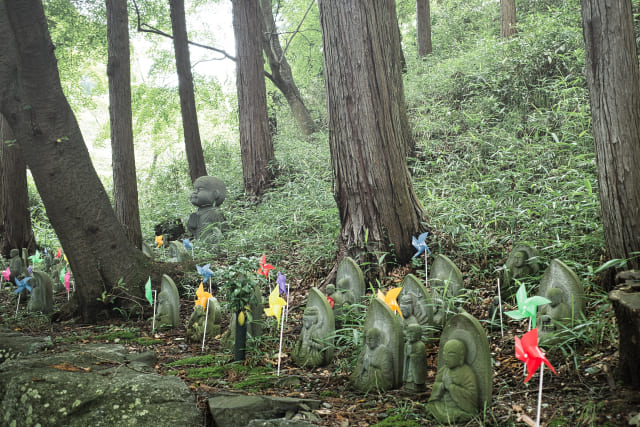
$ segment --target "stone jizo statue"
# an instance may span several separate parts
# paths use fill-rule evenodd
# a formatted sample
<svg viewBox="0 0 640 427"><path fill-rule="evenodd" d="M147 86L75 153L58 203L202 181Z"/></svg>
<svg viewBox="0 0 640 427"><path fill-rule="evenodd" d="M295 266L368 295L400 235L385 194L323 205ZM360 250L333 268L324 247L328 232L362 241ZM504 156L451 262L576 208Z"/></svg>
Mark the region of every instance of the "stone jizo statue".
<svg viewBox="0 0 640 427"><path fill-rule="evenodd" d="M410 274L405 277L402 283L402 290L398 298L398 303L403 316L403 328L406 334L407 327L412 324L416 323L423 327L431 326L432 320L432 315L433 311L430 296L423 283L417 279L414 275Z"/></svg>
<svg viewBox="0 0 640 427"><path fill-rule="evenodd" d="M550 334L559 329L561 324L568 326L582 322L586 305L586 300L582 283L573 270L560 260L553 259L540 280L539 295L544 296L552 302L538 307L538 314L540 321L540 328L541 338L550 339Z"/></svg>
<svg viewBox="0 0 640 427"><path fill-rule="evenodd" d="M221 334L221 310L220 305L215 297L210 297L207 304L208 316L204 309L201 305L196 305L187 325L186 336L188 342L194 343L198 343L202 342L205 331L205 320L206 322L206 332L207 340L212 339Z"/></svg>
<svg viewBox="0 0 640 427"><path fill-rule="evenodd" d="M312 367L323 366L329 364L333 357L333 339L332 337L335 333L335 328L334 315L330 305L323 293L316 288L311 288L308 297L308 302L304 312L302 322L303 326L299 338L296 343L291 355L293 360L298 366L305 367Z"/></svg>
<svg viewBox="0 0 640 427"><path fill-rule="evenodd" d="M226 186L223 181L218 178L209 176L201 176L194 183L194 190L191 194L190 199L191 203L199 209L190 215L187 222L188 231L197 239L205 239L215 242L220 239L222 233L226 227L225 219L223 214L219 207L224 201L226 197Z"/></svg>
<svg viewBox="0 0 640 427"><path fill-rule="evenodd" d="M502 286L503 286L507 295L515 292L508 292L515 279L517 279L533 275L537 273L539 269L538 258L538 252L533 248L527 245L517 245L510 253L508 258L504 266L504 274Z"/></svg>
<svg viewBox="0 0 640 427"><path fill-rule="evenodd" d="M167 275L162 275L161 290L158 296L157 323L158 326L172 328L180 325L179 308L179 294L176 286L172 279Z"/></svg>
<svg viewBox="0 0 640 427"><path fill-rule="evenodd" d="M474 371L465 361L467 349L464 343L456 339L451 339L444 344L442 355L444 359L444 367L438 370L429 401L426 409L441 423L446 424L469 420L477 413L479 397L478 392L478 383Z"/></svg>
<svg viewBox="0 0 640 427"><path fill-rule="evenodd" d="M422 328L418 323L414 323L405 328L406 340L404 354L403 380L405 389L412 392L420 392L425 389L425 385L427 373L427 360L425 344L421 341L422 335Z"/></svg>
<svg viewBox="0 0 640 427"><path fill-rule="evenodd" d="M41 312L44 314L50 314L53 310L53 284L51 278L46 273L38 271L33 271L33 278L28 282L32 289L27 307L28 311L33 312Z"/></svg>
<svg viewBox="0 0 640 427"><path fill-rule="evenodd" d="M358 390L362 392L390 390L393 386L393 363L391 350L382 342L383 336L380 330L376 328L371 328L366 332L364 348L359 357L356 368L351 377L351 381Z"/></svg>
<svg viewBox="0 0 640 427"><path fill-rule="evenodd" d="M10 267L10 283L14 283L15 278L21 278L24 269L23 264L22 258L20 256L20 251L17 249L11 249L10 252L9 269Z"/></svg>

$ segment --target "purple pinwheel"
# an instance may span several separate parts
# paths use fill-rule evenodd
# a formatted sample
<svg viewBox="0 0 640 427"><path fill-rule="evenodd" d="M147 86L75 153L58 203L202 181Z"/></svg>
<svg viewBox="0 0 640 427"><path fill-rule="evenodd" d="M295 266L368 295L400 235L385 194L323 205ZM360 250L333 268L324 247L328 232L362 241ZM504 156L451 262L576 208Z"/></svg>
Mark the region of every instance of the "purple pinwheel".
<svg viewBox="0 0 640 427"><path fill-rule="evenodd" d="M18 285L18 288L13 292L15 293L19 293L23 291L24 290L26 290L30 292L32 291L32 287L27 282L33 278L29 276L21 280L17 278L14 279L16 284Z"/></svg>
<svg viewBox="0 0 640 427"><path fill-rule="evenodd" d="M186 238L182 240L183 244L187 250L191 250L193 247L190 241L190 239Z"/></svg>
<svg viewBox="0 0 640 427"><path fill-rule="evenodd" d="M429 233L425 231L425 233L420 234L417 239L415 236L412 236L412 245L416 248L417 252L413 255L413 259L414 258L418 256L424 252L427 251L427 253L431 254L431 252L429 248L426 243L426 239Z"/></svg>
<svg viewBox="0 0 640 427"><path fill-rule="evenodd" d="M279 271L276 283L278 284L279 288L279 294L286 294L288 297L288 291L286 283L286 276Z"/></svg>
<svg viewBox="0 0 640 427"><path fill-rule="evenodd" d="M210 277L214 275L214 273L210 268L210 264L207 264L202 267L196 265L197 270L199 274L203 276L203 283L207 281Z"/></svg>

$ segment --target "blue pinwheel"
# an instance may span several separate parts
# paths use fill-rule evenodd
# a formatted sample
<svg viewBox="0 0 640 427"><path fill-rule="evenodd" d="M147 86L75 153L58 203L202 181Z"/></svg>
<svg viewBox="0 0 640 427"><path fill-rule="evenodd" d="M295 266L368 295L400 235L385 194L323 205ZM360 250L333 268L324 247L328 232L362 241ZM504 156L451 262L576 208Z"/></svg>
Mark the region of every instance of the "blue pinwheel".
<svg viewBox="0 0 640 427"><path fill-rule="evenodd" d="M516 294L517 310L509 311L505 312L505 314L515 319L523 319L527 317L531 319L531 328L536 329L536 322L537 306L551 303L550 299L540 296L527 297L526 289L523 283L521 284Z"/></svg>
<svg viewBox="0 0 640 427"><path fill-rule="evenodd" d="M286 283L286 276L279 271L276 283L278 284L279 288L279 294L286 294L288 297L288 291Z"/></svg>
<svg viewBox="0 0 640 427"><path fill-rule="evenodd" d="M193 247L190 241L190 239L186 238L182 240L183 244L187 250L191 250Z"/></svg>
<svg viewBox="0 0 640 427"><path fill-rule="evenodd" d="M210 264L207 264L202 267L196 265L197 270L199 274L203 276L203 283L207 281L210 277L214 275L214 273L210 268Z"/></svg>
<svg viewBox="0 0 640 427"><path fill-rule="evenodd" d="M413 259L421 254L426 250L428 254L432 254L429 248L426 243L426 239L429 233L425 231L425 233L420 234L417 239L415 236L412 236L412 245L416 248L417 252L413 255Z"/></svg>
<svg viewBox="0 0 640 427"><path fill-rule="evenodd" d="M14 279L16 284L18 285L18 288L13 292L15 293L19 293L25 290L29 291L30 292L32 291L32 287L27 283L34 277L28 276L21 280L17 278Z"/></svg>

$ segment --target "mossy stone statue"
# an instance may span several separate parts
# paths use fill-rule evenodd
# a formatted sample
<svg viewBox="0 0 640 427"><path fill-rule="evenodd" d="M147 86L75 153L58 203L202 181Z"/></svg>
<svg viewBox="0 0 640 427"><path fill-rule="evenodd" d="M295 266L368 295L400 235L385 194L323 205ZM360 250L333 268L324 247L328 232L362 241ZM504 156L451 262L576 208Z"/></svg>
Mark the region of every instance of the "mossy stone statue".
<svg viewBox="0 0 640 427"><path fill-rule="evenodd" d="M40 312L44 314L50 314L53 310L53 284L49 275L40 271L34 271L29 284L32 288L32 289L27 307L28 312Z"/></svg>
<svg viewBox="0 0 640 427"><path fill-rule="evenodd" d="M210 176L204 176L197 178L194 182L194 190L190 196L191 203L198 208L196 212L191 213L187 222L187 228L194 238L214 243L219 241L226 226L224 215L219 207L224 201L226 197L226 186L222 180L218 178Z"/></svg>
<svg viewBox="0 0 640 427"><path fill-rule="evenodd" d="M308 302L303 315L301 332L292 352L291 356L296 365L303 367L314 367L326 365L330 363L333 357L333 339L331 338L335 332L335 325L333 312L325 296L316 288L311 288L308 297Z"/></svg>
<svg viewBox="0 0 640 427"><path fill-rule="evenodd" d="M161 289L158 295L157 324L160 327L174 328L180 325L179 298L178 289L169 275L163 274L161 282Z"/></svg>

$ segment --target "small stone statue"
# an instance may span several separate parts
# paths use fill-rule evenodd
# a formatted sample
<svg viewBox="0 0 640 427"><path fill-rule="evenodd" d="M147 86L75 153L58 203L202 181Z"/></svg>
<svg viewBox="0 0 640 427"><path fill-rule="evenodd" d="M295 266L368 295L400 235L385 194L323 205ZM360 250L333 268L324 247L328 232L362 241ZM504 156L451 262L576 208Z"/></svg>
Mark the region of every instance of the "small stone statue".
<svg viewBox="0 0 640 427"><path fill-rule="evenodd" d="M393 363L391 351L382 341L382 334L380 330L376 328L372 328L366 331L365 342L365 346L358 359L356 368L351 377L351 381L358 390L362 392L390 390L393 386Z"/></svg>
<svg viewBox="0 0 640 427"><path fill-rule="evenodd" d="M568 325L572 322L578 322L582 321L586 304L586 300L582 283L575 273L563 262L557 259L553 259L540 280L539 294L549 299L551 303L539 307L538 311L541 326L540 329L541 337L553 332L558 328L558 324L563 324ZM550 339L549 335L545 338Z"/></svg>
<svg viewBox="0 0 640 427"><path fill-rule="evenodd" d="M444 367L438 371L429 401L426 409L441 423L446 424L470 420L478 412L478 386L476 376L471 367L465 363L466 347L462 340L452 339L445 343L442 355L444 359Z"/></svg>
<svg viewBox="0 0 640 427"><path fill-rule="evenodd" d="M572 317L571 307L564 300L563 290L557 288L550 288L546 294L546 298L552 302L540 307L540 312L542 315L540 318L541 329L546 332L555 330L557 327L557 323L566 324L570 322Z"/></svg>
<svg viewBox="0 0 640 427"><path fill-rule="evenodd" d="M414 323L406 327L406 340L404 354L403 380L405 385L405 389L412 392L421 392L425 390L427 360L425 344L421 341L422 335L422 327L418 324Z"/></svg>
<svg viewBox="0 0 640 427"><path fill-rule="evenodd" d="M338 292L334 284L327 284L326 288L326 292L327 296L331 298L334 303L333 308L334 312L339 312L345 302L342 292Z"/></svg>
<svg viewBox="0 0 640 427"><path fill-rule="evenodd" d="M29 282L29 284L32 288L30 298L26 309L30 312L41 312L44 314L50 314L53 310L53 284L51 278L46 273L38 271L33 271L33 277Z"/></svg>
<svg viewBox="0 0 640 427"><path fill-rule="evenodd" d="M191 256L181 241L171 241L168 247L169 257L168 262L180 262L189 261L192 259Z"/></svg>
<svg viewBox="0 0 640 427"><path fill-rule="evenodd" d="M512 282L516 279L533 275L537 273L539 269L538 258L538 252L533 248L527 245L518 245L512 249L504 266L504 274L502 286L504 287L506 295L508 295L511 288Z"/></svg>
<svg viewBox="0 0 640 427"><path fill-rule="evenodd" d="M362 298L364 297L366 289L363 272L357 263L351 257L344 257L340 263L336 275L336 286L338 291L342 293L345 303L353 304L356 303L362 303Z"/></svg>
<svg viewBox="0 0 640 427"><path fill-rule="evenodd" d="M405 277L402 283L402 290L398 299L398 303L403 316L403 322L405 333L408 326L415 323L419 324L422 327L428 327L431 323L433 310L431 304L431 298L423 283L417 279L416 275L410 274Z"/></svg>
<svg viewBox="0 0 640 427"><path fill-rule="evenodd" d="M330 363L333 357L333 339L331 338L335 332L335 326L333 313L329 303L324 295L316 288L311 288L308 297L308 302L303 315L303 327L299 338L295 345L291 355L293 360L298 366L305 367L314 367L326 365Z"/></svg>
<svg viewBox="0 0 640 427"><path fill-rule="evenodd" d="M205 331L205 319L206 321L206 333L207 339L212 339L221 334L221 310L220 305L215 297L211 297L208 302L207 306L208 316L206 314L203 307L200 305L196 305L187 325L186 336L188 342L193 343L198 343L202 342Z"/></svg>
<svg viewBox="0 0 640 427"><path fill-rule="evenodd" d="M167 274L162 275L161 290L158 296L157 323L160 327L165 327L172 328L180 325L179 308L179 294L176 286L172 279Z"/></svg>
<svg viewBox="0 0 640 427"><path fill-rule="evenodd" d="M226 224L224 216L222 212L218 207L223 203L226 197L226 187L223 181L218 178L209 176L202 176L195 180L194 185L194 190L190 196L190 200L192 204L198 207L198 210L190 215L187 222L188 231L197 239L204 239L215 243L221 238L222 232L226 229Z"/></svg>
<svg viewBox="0 0 640 427"><path fill-rule="evenodd" d="M23 267L23 262L20 256L20 251L17 249L11 249L10 252L9 269L10 267L10 282L13 283L16 277L19 278L22 276L24 268Z"/></svg>
<svg viewBox="0 0 640 427"><path fill-rule="evenodd" d="M456 265L445 255L440 254L436 256L431 269L431 277L429 280L433 314L431 323L438 326L443 325L451 314L457 312L456 302L456 298L460 296L464 290L464 283L462 274Z"/></svg>

